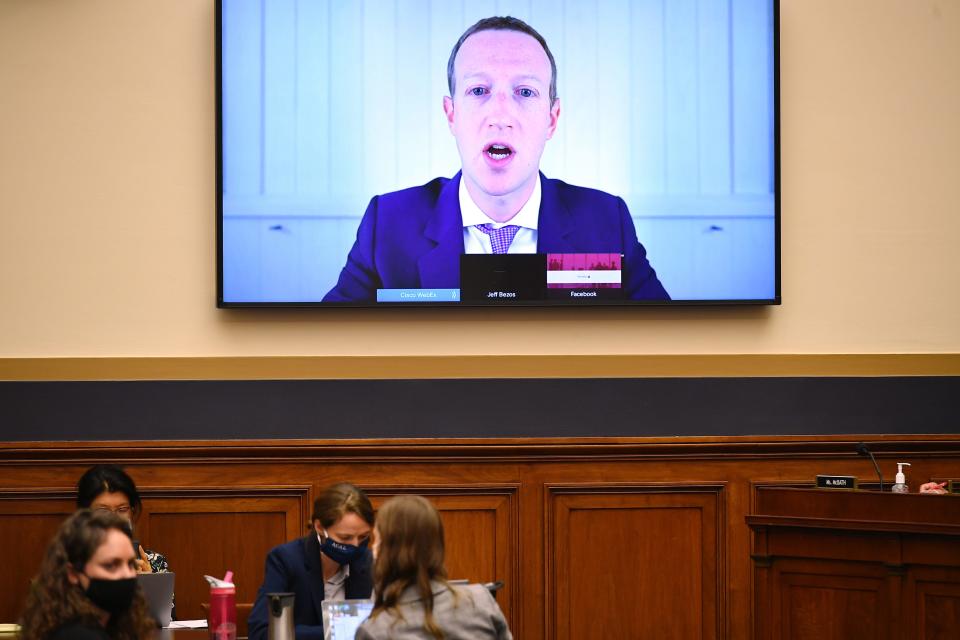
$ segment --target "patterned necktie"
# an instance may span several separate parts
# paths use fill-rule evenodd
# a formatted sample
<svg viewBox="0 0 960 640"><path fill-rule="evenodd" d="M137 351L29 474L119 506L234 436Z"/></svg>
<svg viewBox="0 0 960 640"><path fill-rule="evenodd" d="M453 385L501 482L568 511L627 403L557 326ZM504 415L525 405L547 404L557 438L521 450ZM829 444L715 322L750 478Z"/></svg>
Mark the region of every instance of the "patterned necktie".
<svg viewBox="0 0 960 640"><path fill-rule="evenodd" d="M498 228L493 228L492 224L485 224L475 225L476 228L489 236L491 243L493 254L506 254L513 240L521 226L513 225L508 225Z"/></svg>

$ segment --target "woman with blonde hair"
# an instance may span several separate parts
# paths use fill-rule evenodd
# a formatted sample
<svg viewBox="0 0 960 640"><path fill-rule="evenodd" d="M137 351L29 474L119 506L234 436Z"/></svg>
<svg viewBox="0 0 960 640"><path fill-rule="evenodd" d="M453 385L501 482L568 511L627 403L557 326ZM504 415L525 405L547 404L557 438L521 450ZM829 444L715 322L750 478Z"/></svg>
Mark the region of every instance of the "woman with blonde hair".
<svg viewBox="0 0 960 640"><path fill-rule="evenodd" d="M444 532L439 513L429 501L419 496L397 496L386 502L378 512L373 534L372 550L374 557L374 607L370 616L360 627L356 635L356 640L378 640L382 639L411 640L418 639L437 640L480 639L513 640L507 623L493 596L481 585L452 585L448 583L444 562Z"/></svg>
<svg viewBox="0 0 960 640"><path fill-rule="evenodd" d="M150 616L142 593L137 584L137 565L128 520L111 512L83 509L69 517L61 526L48 547L38 575L33 581L21 622L20 640L135 640L149 637L155 631L155 622Z"/></svg>

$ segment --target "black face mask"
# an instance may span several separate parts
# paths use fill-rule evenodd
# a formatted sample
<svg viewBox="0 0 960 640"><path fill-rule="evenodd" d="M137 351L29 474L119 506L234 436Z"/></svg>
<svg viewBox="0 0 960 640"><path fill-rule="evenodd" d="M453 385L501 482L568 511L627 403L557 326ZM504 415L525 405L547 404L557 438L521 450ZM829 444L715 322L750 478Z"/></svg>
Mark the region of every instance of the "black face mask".
<svg viewBox="0 0 960 640"><path fill-rule="evenodd" d="M137 586L137 577L113 580L96 578L89 578L90 583L84 592L88 599L101 609L113 615L121 613L129 609L135 595Z"/></svg>

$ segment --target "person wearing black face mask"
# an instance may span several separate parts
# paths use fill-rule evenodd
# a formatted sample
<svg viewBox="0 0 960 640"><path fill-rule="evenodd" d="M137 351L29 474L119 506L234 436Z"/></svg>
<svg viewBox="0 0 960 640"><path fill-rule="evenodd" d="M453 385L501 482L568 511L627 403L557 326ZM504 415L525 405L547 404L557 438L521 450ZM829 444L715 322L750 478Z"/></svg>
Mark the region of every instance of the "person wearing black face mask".
<svg viewBox="0 0 960 640"><path fill-rule="evenodd" d="M369 499L362 490L349 483L340 483L327 488L314 503L310 533L303 538L275 547L267 556L264 579L248 619L249 640L265 640L268 626L267 593L290 592L295 594L293 612L297 640L322 640L324 636L321 605L323 600L368 599L372 592L371 555L367 545L374 523L374 511Z"/></svg>
<svg viewBox="0 0 960 640"><path fill-rule="evenodd" d="M137 567L128 522L114 513L84 509L75 513L64 522L49 545L39 573L32 584L21 623L21 640L131 640L150 637L155 627L137 583Z"/></svg>

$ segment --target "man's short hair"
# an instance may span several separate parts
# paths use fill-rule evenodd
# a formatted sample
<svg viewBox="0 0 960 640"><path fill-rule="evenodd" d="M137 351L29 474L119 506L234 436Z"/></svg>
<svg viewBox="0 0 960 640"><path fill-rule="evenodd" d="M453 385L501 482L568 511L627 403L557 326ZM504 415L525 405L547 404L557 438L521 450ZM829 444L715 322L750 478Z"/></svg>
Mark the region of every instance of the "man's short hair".
<svg viewBox="0 0 960 640"><path fill-rule="evenodd" d="M544 50L549 60L551 67L551 78L549 91L551 107L557 99L557 70L555 60L544 38L532 27L522 20L511 16L491 17L482 19L467 29L454 46L448 61L447 71L450 96L454 97L455 84L454 69L455 59L459 50L466 39L472 35L481 31L496 30L514 31L526 34L537 40Z"/></svg>

